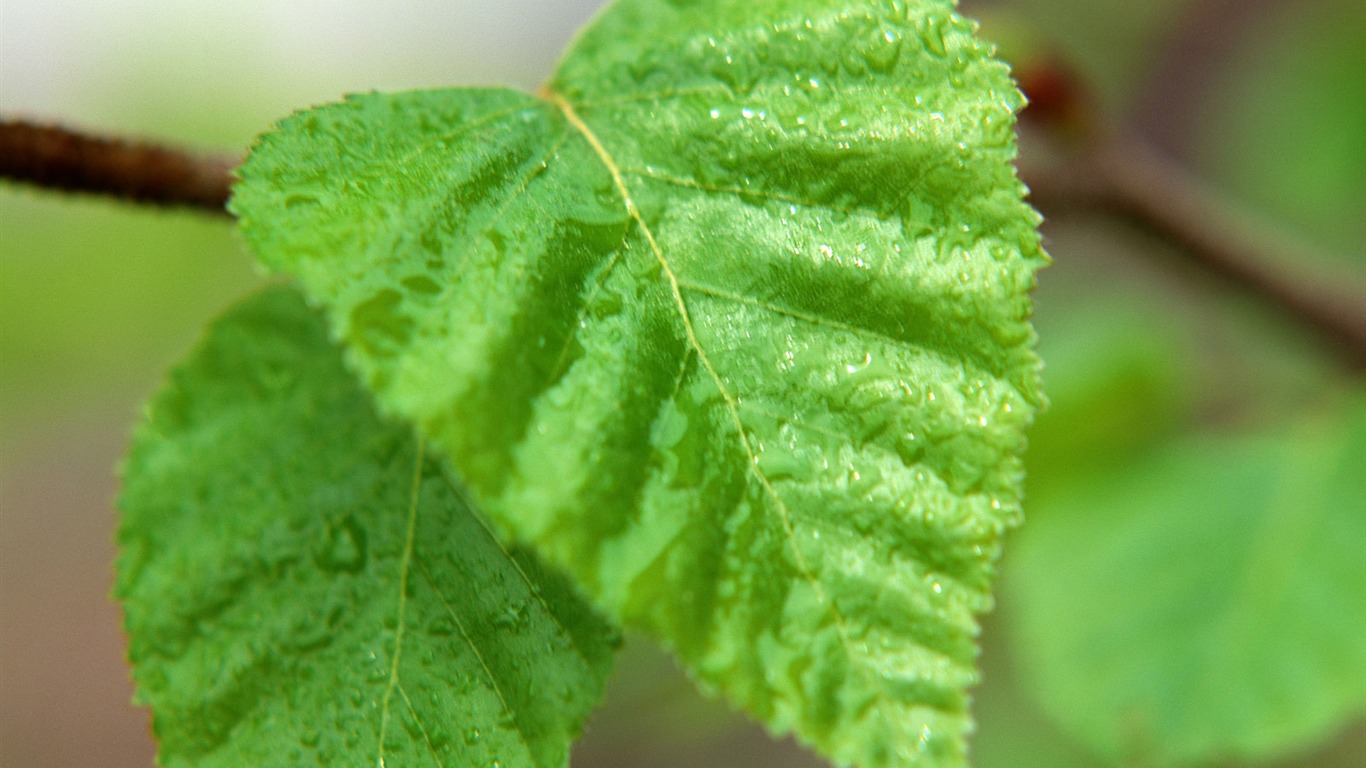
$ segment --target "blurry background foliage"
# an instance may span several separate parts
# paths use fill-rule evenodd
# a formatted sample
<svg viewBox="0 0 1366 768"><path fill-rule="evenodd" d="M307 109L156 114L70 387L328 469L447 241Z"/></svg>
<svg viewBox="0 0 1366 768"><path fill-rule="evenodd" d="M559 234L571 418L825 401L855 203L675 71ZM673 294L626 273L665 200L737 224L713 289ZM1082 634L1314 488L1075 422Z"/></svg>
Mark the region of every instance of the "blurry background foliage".
<svg viewBox="0 0 1366 768"><path fill-rule="evenodd" d="M987 618L974 757L978 768L1183 765L1361 766L1366 747L1366 386L1262 305L1209 279L1151 235L1094 215L1056 215L1043 228L1056 263L1040 277L1037 320L1052 406L1030 439L1028 523L1007 545L996 613ZM140 402L211 317L262 281L226 221L0 186L0 765L146 767L153 753L145 712L132 708L117 612L109 601L114 470ZM294 109L356 91L470 84L537 85L596 0L196 1L190 2L0 0L0 112L215 149L245 149L255 134ZM1361 286L1366 277L1366 4L1357 0L1001 0L963 3L1018 58L1050 45L1091 81L1106 109L1241 204L1311 243L1323 257L1286 265ZM576 766L817 765L790 744L774 744L716 704L700 700L660 655L632 641L605 704L576 753Z"/></svg>

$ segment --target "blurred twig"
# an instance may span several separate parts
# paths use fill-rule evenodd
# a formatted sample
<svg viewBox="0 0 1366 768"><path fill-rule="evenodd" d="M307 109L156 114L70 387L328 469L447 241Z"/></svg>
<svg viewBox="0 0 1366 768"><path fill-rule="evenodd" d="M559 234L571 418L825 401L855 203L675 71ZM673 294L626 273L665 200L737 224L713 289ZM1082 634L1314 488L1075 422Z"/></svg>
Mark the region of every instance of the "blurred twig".
<svg viewBox="0 0 1366 768"><path fill-rule="evenodd" d="M152 143L132 142L88 135L62 127L48 126L20 120L0 119L0 177L52 189L109 195L135 202L159 205L192 207L224 215L232 181L231 172L240 159L228 155L201 155Z"/></svg>
<svg viewBox="0 0 1366 768"><path fill-rule="evenodd" d="M1035 202L1045 213L1079 210L1100 210L1125 218L1179 246L1195 263L1281 310L1322 339L1356 372L1366 371L1366 288L1338 285L1308 275L1308 264L1323 263L1310 258L1292 260L1307 266L1291 271L1281 265L1305 246L1238 211L1145 143L1110 126L1078 80L1067 68L1050 61L1020 67L1017 75L1032 104L1024 117L1073 148L1062 165L1047 168L1022 162L1021 172ZM66 129L13 120L0 120L0 177L62 190L108 194L135 202L194 207L225 216L236 156L199 155L158 145L90 136Z"/></svg>
<svg viewBox="0 0 1366 768"><path fill-rule="evenodd" d="M1031 191L1031 200L1046 214L1097 210L1127 220L1178 247L1193 263L1269 304L1311 331L1356 373L1366 372L1366 284L1333 282L1311 271L1324 260L1311 254L1303 238L1294 238L1239 209L1142 140L1109 123L1075 76L1052 60L1019 68L1020 84L1032 101L1021 122L1049 135L1062 149L1060 161L1047 165L1021 161L1021 175Z"/></svg>

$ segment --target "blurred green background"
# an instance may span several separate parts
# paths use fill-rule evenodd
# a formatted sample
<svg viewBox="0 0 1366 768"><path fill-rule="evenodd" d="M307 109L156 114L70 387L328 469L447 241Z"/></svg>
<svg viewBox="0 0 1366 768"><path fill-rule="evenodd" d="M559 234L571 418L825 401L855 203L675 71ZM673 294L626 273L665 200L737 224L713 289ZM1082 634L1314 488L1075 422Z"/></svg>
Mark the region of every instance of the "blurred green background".
<svg viewBox="0 0 1366 768"><path fill-rule="evenodd" d="M1194 269L1164 242L1104 217L1059 213L1043 229L1056 264L1040 276L1037 321L1052 403L1031 440L1028 525L1008 543L997 612L987 618L974 763L981 768L1180 765L1361 766L1366 752L1366 387L1281 317ZM116 465L139 404L212 316L262 281L227 221L0 186L0 766L147 766L153 758L146 713L132 707L117 610L109 600ZM0 0L0 113L209 148L244 151L255 134L292 110L355 91L467 84L536 85L595 5L594 0L188 1L181 3ZM964 1L965 11L984 17L988 36L1055 47L1094 84L1106 108L1230 197L1311 244L1323 257L1283 265L1357 287L1366 284L1366 7L1360 0ZM791 743L776 743L696 693L648 643L631 640L606 704L576 752L576 766L817 766Z"/></svg>

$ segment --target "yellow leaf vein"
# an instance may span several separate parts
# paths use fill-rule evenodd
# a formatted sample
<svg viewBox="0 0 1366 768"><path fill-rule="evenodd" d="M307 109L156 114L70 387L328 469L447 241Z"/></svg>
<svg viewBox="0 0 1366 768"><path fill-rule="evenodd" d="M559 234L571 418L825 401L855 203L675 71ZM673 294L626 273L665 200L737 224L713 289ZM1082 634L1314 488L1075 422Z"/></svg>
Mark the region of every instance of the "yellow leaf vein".
<svg viewBox="0 0 1366 768"><path fill-rule="evenodd" d="M381 717L378 742L376 767L385 768L385 742L390 717L392 696L399 683L399 671L405 627L407 602L407 584L413 556L417 512L425 450L425 441L419 437L416 450L404 545L400 561L398 593L397 620L390 671L381 704Z"/></svg>
<svg viewBox="0 0 1366 768"><path fill-rule="evenodd" d="M549 97L569 122L587 141L609 172L631 218L636 224L656 259L669 285L673 300L679 313L687 341L723 399L748 462L748 468L772 503L779 516L798 574L810 585L819 601L829 612L841 642L851 659L856 657L845 619L812 571L797 543L791 515L786 503L756 461L757 455L741 417L738 400L730 391L703 348L697 335L683 294L679 279L636 205L619 167L595 134L576 113L572 105L557 94L550 93ZM879 706L887 705L884 698Z"/></svg>

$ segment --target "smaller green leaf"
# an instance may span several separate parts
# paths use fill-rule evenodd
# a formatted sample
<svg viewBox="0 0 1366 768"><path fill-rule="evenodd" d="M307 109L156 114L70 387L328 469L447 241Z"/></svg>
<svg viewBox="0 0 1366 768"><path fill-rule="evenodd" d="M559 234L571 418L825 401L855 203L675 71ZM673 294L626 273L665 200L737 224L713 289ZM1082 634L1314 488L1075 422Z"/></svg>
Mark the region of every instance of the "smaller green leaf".
<svg viewBox="0 0 1366 768"><path fill-rule="evenodd" d="M1262 757L1308 743L1366 711L1366 514L1362 468L1366 455L1366 397L1313 417L1294 430L1237 438L1188 439L1106 473L1096 473L1035 499L1031 522L1015 542L1004 603L1014 621L1016 657L1032 675L1035 692L1058 723L1096 750L1116 760L1141 756L1147 766Z"/></svg>
<svg viewBox="0 0 1366 768"><path fill-rule="evenodd" d="M564 766L570 741L601 694L616 638L560 577L544 570L529 552L504 549L407 429L382 422L328 340L323 323L292 289L276 288L245 303L211 328L207 339L155 400L135 437L125 473L117 593L123 602L139 701L152 706L163 766Z"/></svg>

